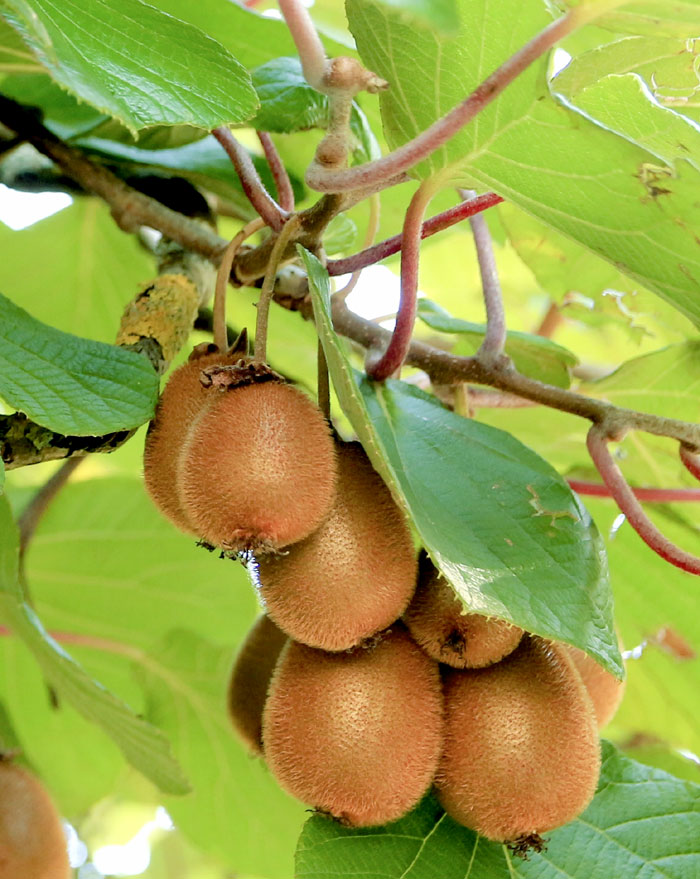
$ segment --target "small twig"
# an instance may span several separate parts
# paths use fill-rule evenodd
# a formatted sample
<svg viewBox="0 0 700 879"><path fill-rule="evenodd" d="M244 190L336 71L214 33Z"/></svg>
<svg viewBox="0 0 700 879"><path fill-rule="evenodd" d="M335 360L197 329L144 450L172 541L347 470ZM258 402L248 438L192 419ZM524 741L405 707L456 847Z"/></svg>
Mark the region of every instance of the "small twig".
<svg viewBox="0 0 700 879"><path fill-rule="evenodd" d="M640 502L655 503L690 502L700 502L700 489L674 488L655 488L631 487L631 491ZM576 492L581 495L596 497L606 497L611 498L612 494L605 484L597 483L575 479L566 479L569 486Z"/></svg>
<svg viewBox="0 0 700 879"><path fill-rule="evenodd" d="M696 479L700 480L700 453L693 451L682 443L679 450L680 457L683 464L686 468Z"/></svg>
<svg viewBox="0 0 700 879"><path fill-rule="evenodd" d="M469 221L474 239L481 278L487 321L487 325L484 339L476 355L483 362L492 362L503 356L505 347L507 329L501 289L490 232L484 217L480 213L470 216ZM464 199L474 199L477 193L470 190L459 190Z"/></svg>
<svg viewBox="0 0 700 879"><path fill-rule="evenodd" d="M587 446L592 459L610 493L630 524L648 546L661 557L672 564L690 573L700 574L700 558L682 550L662 534L647 516L611 455L608 448L609 437L600 427L593 425L587 434Z"/></svg>
<svg viewBox="0 0 700 879"><path fill-rule="evenodd" d="M363 243L363 248L367 248L371 246L377 233L379 227L381 211L381 204L379 195L375 193L369 199L369 214L368 223ZM351 276L347 284L333 295L343 299L346 299L356 286L360 279L362 273L362 269L357 269Z"/></svg>
<svg viewBox="0 0 700 879"><path fill-rule="evenodd" d="M503 202L503 198L491 192L471 200L463 202L425 221L421 229L421 239L429 237L461 221L497 204ZM329 260L327 266L329 275L334 276L355 272L370 265L374 264L398 252L401 248L402 235L398 234L360 252L351 256L336 260Z"/></svg>
<svg viewBox="0 0 700 879"><path fill-rule="evenodd" d="M418 274L422 222L428 204L436 190L436 181L431 179L423 182L414 195L406 212L402 234L401 263L401 285L399 306L395 325L389 344L383 354L376 360L376 353L370 350L366 362L367 375L375 381L383 381L399 370L404 361L409 348L414 326L417 308Z"/></svg>
<svg viewBox="0 0 700 879"><path fill-rule="evenodd" d="M255 361L266 362L266 349L268 325L269 306L271 302L275 279L283 254L288 243L298 228L300 223L299 215L293 215L285 224L275 242L271 252L267 270L265 274L257 307L257 315L254 353Z"/></svg>
<svg viewBox="0 0 700 879"><path fill-rule="evenodd" d="M20 560L23 557L41 519L56 496L66 484L73 473L84 459L79 457L66 460L59 468L44 484L36 493L18 518L17 522L19 533L19 546Z"/></svg>
<svg viewBox="0 0 700 879"><path fill-rule="evenodd" d="M540 323L534 331L535 334L546 338L551 338L556 329L563 323L563 319L558 303L551 302Z"/></svg>
<svg viewBox="0 0 700 879"><path fill-rule="evenodd" d="M232 265L239 248L248 237L265 226L263 218L256 218L243 227L233 238L224 252L217 272L213 311L213 330L214 342L221 352L225 352L228 348L228 334L226 322L226 294Z"/></svg>
<svg viewBox="0 0 700 879"><path fill-rule="evenodd" d="M296 46L300 59L304 76L309 85L320 91L326 70L327 63L326 54L319 36L308 12L300 0L279 0L279 7Z"/></svg>
<svg viewBox="0 0 700 879"><path fill-rule="evenodd" d="M287 212L293 212L295 205L294 193L287 170L268 132L256 131L257 135L263 149L277 189L277 194L280 207Z"/></svg>
<svg viewBox="0 0 700 879"><path fill-rule="evenodd" d="M600 14L596 7L577 6L539 33L484 80L467 98L451 111L413 139L384 157L369 163L342 170L328 170L319 163L312 163L306 174L306 182L313 189L325 192L342 192L369 186L409 169L428 157L458 132L491 102L521 73L537 59L580 25Z"/></svg>
<svg viewBox="0 0 700 879"><path fill-rule="evenodd" d="M220 126L211 132L223 147L230 159L239 177L246 196L255 210L265 222L269 226L275 231L280 231L288 215L272 198L263 184L247 151L236 139L228 128L224 126Z"/></svg>

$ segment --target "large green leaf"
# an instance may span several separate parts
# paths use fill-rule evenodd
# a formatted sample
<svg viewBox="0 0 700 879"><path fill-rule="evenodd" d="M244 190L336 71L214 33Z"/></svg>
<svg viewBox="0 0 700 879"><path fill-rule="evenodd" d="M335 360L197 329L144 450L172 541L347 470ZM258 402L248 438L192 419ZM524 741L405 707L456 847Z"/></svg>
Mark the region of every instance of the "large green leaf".
<svg viewBox="0 0 700 879"><path fill-rule="evenodd" d="M78 663L48 634L34 611L26 602L20 582L18 557L19 537L7 500L0 497L0 614L4 621L32 652L46 679L83 717L100 726L114 741L129 761L164 791L181 794L186 792L189 788L180 768L171 755L169 742L161 732L135 715L130 708L89 677Z"/></svg>
<svg viewBox="0 0 700 879"><path fill-rule="evenodd" d="M492 189L538 218L588 247L663 297L699 324L700 304L697 293L700 264L697 242L700 232L688 218L696 216L693 206L700 198L700 173L685 164L670 181L664 178L662 194L650 165L658 165L657 158L552 99L545 81L546 58L530 67L470 124L412 172L422 178L440 173L442 181ZM389 80L392 87L381 96L385 135L392 147L405 143L453 107L502 62L550 21L539 0L499 0L461 0L462 27L456 38L448 40L405 24L400 16L371 0L349 0L347 6L350 24L364 62Z"/></svg>
<svg viewBox="0 0 700 879"><path fill-rule="evenodd" d="M603 546L587 512L553 468L511 436L450 412L429 396L410 385L395 380L376 385L352 370L332 326L329 308L327 275L316 258L301 250L309 277L317 325L339 401L376 467L401 500L428 551L470 610L509 620L531 632L577 645L594 655L614 673L621 674L621 663L612 628L612 601Z"/></svg>
<svg viewBox="0 0 700 879"><path fill-rule="evenodd" d="M449 36L459 27L460 19L457 0L381 0L379 1L404 13L407 19L416 19L419 24L427 24Z"/></svg>
<svg viewBox="0 0 700 879"><path fill-rule="evenodd" d="M251 873L269 879L287 879L291 874L292 852L304 818L304 807L281 791L274 778L261 761L251 757L234 735L226 710L226 687L233 656L231 648L217 648L188 630L175 630L143 661L139 674L148 695L148 717L166 731L173 742L175 751L193 785L193 793L185 798L168 798L166 805L176 823L190 839L208 853L219 857L238 874Z"/></svg>
<svg viewBox="0 0 700 879"><path fill-rule="evenodd" d="M2 0L1 9L41 62L64 88L98 109L116 117L132 130L159 124L189 124L209 129L219 125L243 121L254 114L257 100L248 75L239 63L217 42L193 26L177 20L138 0Z"/></svg>
<svg viewBox="0 0 700 879"><path fill-rule="evenodd" d="M32 312L41 306L41 321L66 332L78 331L87 337L110 343L114 339L124 307L137 293L141 285L156 273L154 261L137 242L134 236L126 235L115 224L106 205L95 198L77 198L71 205L53 216L19 231L12 230L0 223L0 250L6 255L0 262L0 287L15 303Z"/></svg>
<svg viewBox="0 0 700 879"><path fill-rule="evenodd" d="M138 426L152 417L158 394L159 378L148 361L136 353L62 332L40 322L0 294L0 394L8 403L49 429L69 435L97 435Z"/></svg>
<svg viewBox="0 0 700 879"><path fill-rule="evenodd" d="M433 797L427 797L417 809L399 821L381 828L349 829L320 815L309 819L300 838L296 854L297 879L325 879L329 876L345 879L531 879L695 879L700 868L697 840L700 833L700 787L626 758L605 743L600 781L596 797L581 817L548 834L547 849L541 854L531 853L527 860L515 857L503 846L487 841L446 817Z"/></svg>
<svg viewBox="0 0 700 879"><path fill-rule="evenodd" d="M618 8L614 8L600 19L600 25L616 31L637 34L648 34L654 36L665 35L683 39L698 32L700 25L700 4L695 0L635 0L631 2L617 3Z"/></svg>
<svg viewBox="0 0 700 879"><path fill-rule="evenodd" d="M578 363L576 356L565 348L541 336L514 331L508 331L506 342L506 352L511 356L516 367L520 372L542 381L562 387L569 387L570 383L569 369ZM485 326L455 318L439 306L429 300L421 299L418 305L418 315L429 327L444 333L458 334L459 341L454 350L455 354L469 356L475 354L483 341L486 330Z"/></svg>

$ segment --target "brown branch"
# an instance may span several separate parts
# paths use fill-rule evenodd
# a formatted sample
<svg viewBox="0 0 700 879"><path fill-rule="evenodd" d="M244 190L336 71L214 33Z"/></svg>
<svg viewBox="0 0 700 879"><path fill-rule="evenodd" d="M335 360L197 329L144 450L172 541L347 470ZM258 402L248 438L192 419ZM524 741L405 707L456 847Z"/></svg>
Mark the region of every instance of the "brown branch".
<svg viewBox="0 0 700 879"><path fill-rule="evenodd" d="M596 424L589 429L587 440L588 451L606 486L622 512L626 517L630 524L648 546L661 557L670 563L690 573L700 574L700 558L684 551L663 535L647 516L611 455L608 448L609 436Z"/></svg>
<svg viewBox="0 0 700 879"><path fill-rule="evenodd" d="M222 146L231 160L242 185L244 192L254 209L267 225L276 231L280 231L287 217L287 213L272 198L263 184L247 151L236 139L228 128L223 126L214 129L212 133Z"/></svg>
<svg viewBox="0 0 700 879"><path fill-rule="evenodd" d="M696 479L700 480L700 451L698 451L696 446L692 451L688 446L681 444L679 452L682 463L686 468Z"/></svg>
<svg viewBox="0 0 700 879"><path fill-rule="evenodd" d="M285 211L290 212L294 210L295 204L294 194L288 172L269 133L262 131L257 131L257 135L263 149L277 189L277 194L280 207Z"/></svg>
<svg viewBox="0 0 700 879"><path fill-rule="evenodd" d="M471 200L465 201L425 221L421 229L421 240L429 237L477 213L504 201L502 197L490 192ZM380 261L398 252L401 248L402 235L398 234L349 257L328 261L327 268L329 275L335 276L354 272Z"/></svg>
<svg viewBox="0 0 700 879"><path fill-rule="evenodd" d="M639 501L649 503L700 502L700 489L676 488L659 488L631 487L631 491ZM613 495L605 484L575 479L566 479L569 486L580 495L611 498Z"/></svg>

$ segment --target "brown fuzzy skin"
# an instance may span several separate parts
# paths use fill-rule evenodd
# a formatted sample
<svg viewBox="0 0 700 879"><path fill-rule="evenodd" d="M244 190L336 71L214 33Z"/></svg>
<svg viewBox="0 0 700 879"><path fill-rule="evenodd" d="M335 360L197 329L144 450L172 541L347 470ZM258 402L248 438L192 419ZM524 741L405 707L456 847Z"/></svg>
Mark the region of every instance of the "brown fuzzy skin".
<svg viewBox="0 0 700 879"><path fill-rule="evenodd" d="M0 879L68 879L72 874L69 865L66 841L58 814L48 795L38 780L23 768L3 761L0 765Z"/></svg>
<svg viewBox="0 0 700 879"><path fill-rule="evenodd" d="M330 651L339 651L353 647L390 625L403 613L414 591L416 574L415 553L409 530L389 491L358 443L346 443L338 445L338 475L334 505L322 525L306 539L290 548L286 555L261 559L259 565L261 593L268 614L290 636L306 645Z"/></svg>
<svg viewBox="0 0 700 879"><path fill-rule="evenodd" d="M593 703L599 729L601 729L611 720L620 704L624 694L625 682L619 680L601 666L585 652L569 645L563 645L579 673Z"/></svg>
<svg viewBox="0 0 700 879"><path fill-rule="evenodd" d="M249 384L218 393L215 402L199 415L181 448L177 487L185 510L200 537L228 551L273 551L303 539L319 526L331 507L336 476L335 451L328 423L314 402L289 384L272 381L262 384Z"/></svg>
<svg viewBox="0 0 700 879"><path fill-rule="evenodd" d="M600 753L594 709L579 675L562 646L527 635L517 650L500 663L481 670L448 671L445 682L445 749L436 781L440 802L452 818L494 841L511 843L549 831L575 818L585 809L595 792L600 766Z"/></svg>
<svg viewBox="0 0 700 879"><path fill-rule="evenodd" d="M265 615L261 615L250 630L238 653L231 675L227 695L227 705L230 719L234 728L251 752L262 757L262 716L271 678L280 653L289 638Z"/></svg>
<svg viewBox="0 0 700 879"><path fill-rule="evenodd" d="M200 381L201 369L220 363L228 363L230 359L218 352L204 353L196 347L188 361L173 372L163 390L147 435L144 450L144 479L147 490L159 510L181 530L187 533L196 534L196 529L181 502L176 486L176 474L180 451L194 420L216 397L216 392L203 387Z"/></svg>
<svg viewBox="0 0 700 879"><path fill-rule="evenodd" d="M351 826L376 826L398 819L419 801L432 781L440 755L442 731L442 697L438 665L419 650L403 627L396 626L372 647L361 647L347 653L331 654L290 641L284 649L273 677L263 719L264 751L270 768L284 789L297 798Z"/></svg>
<svg viewBox="0 0 700 879"><path fill-rule="evenodd" d="M515 649L521 640L523 630L505 621L476 614L463 613L463 606L448 583L434 566L426 554L422 554L420 561L420 571L415 595L404 616L404 620L416 642L433 659L456 668L480 668L498 662Z"/></svg>

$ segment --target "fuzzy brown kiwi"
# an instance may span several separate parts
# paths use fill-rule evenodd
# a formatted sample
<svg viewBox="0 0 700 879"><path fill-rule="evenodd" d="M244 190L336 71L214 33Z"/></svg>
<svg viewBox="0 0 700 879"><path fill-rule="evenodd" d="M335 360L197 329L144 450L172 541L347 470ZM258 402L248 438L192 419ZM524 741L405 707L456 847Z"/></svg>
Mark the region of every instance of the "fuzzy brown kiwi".
<svg viewBox="0 0 700 879"><path fill-rule="evenodd" d="M360 647L345 653L328 653L291 641L284 648L274 673L263 717L264 752L270 768L284 789L294 796L351 826L376 826L398 819L415 805L429 787L439 761L442 727L442 699L438 665L419 649L402 626L395 626L371 647Z"/></svg>
<svg viewBox="0 0 700 879"><path fill-rule="evenodd" d="M404 616L404 620L417 644L435 660L457 668L480 668L498 662L516 648L523 634L523 630L505 621L473 613L465 613L461 603L448 583L424 551L420 556L418 583L415 594Z"/></svg>
<svg viewBox="0 0 700 879"><path fill-rule="evenodd" d="M605 726L613 717L623 697L625 688L625 681L619 680L606 670L584 651L569 645L563 645L573 662L587 690L592 701L599 729Z"/></svg>
<svg viewBox="0 0 700 879"><path fill-rule="evenodd" d="M329 426L317 405L300 391L283 381L272 380L234 386L217 394L213 403L196 418L180 450L177 487L183 508L200 536L209 542L230 551L273 551L300 540L317 528L330 509L333 498L336 471L334 446Z"/></svg>
<svg viewBox="0 0 700 879"><path fill-rule="evenodd" d="M450 670L445 675L445 747L436 783L441 804L453 819L497 842L538 844L539 834L569 822L583 811L594 794L600 767L600 752L593 706L578 673L563 646L525 635L518 649L499 663L483 669L462 671Z"/></svg>
<svg viewBox="0 0 700 879"><path fill-rule="evenodd" d="M280 653L288 638L264 613L258 618L248 634L239 651L230 677L227 695L228 711L233 727L251 751L258 755L262 755L262 716L271 678Z"/></svg>
<svg viewBox="0 0 700 879"><path fill-rule="evenodd" d="M3 760L0 763L0 879L67 879L71 874L67 852L67 845L58 814L50 798L39 781L24 768Z"/></svg>
<svg viewBox="0 0 700 879"><path fill-rule="evenodd" d="M417 565L411 535L401 512L359 443L338 444L338 473L334 502L330 512L319 528L303 541L292 546L285 555L267 557L259 561L261 595L267 612L276 623L294 639L307 645L330 651L346 650L389 626L403 613L414 591Z"/></svg>
<svg viewBox="0 0 700 879"><path fill-rule="evenodd" d="M200 345L193 350L187 362L173 372L163 390L147 435L144 450L144 479L147 490L159 510L181 530L187 533L197 534L197 530L183 506L176 485L176 472L180 451L193 422L205 406L215 399L214 393L201 384L201 372L205 367L230 362L230 357L222 354L214 345Z"/></svg>

